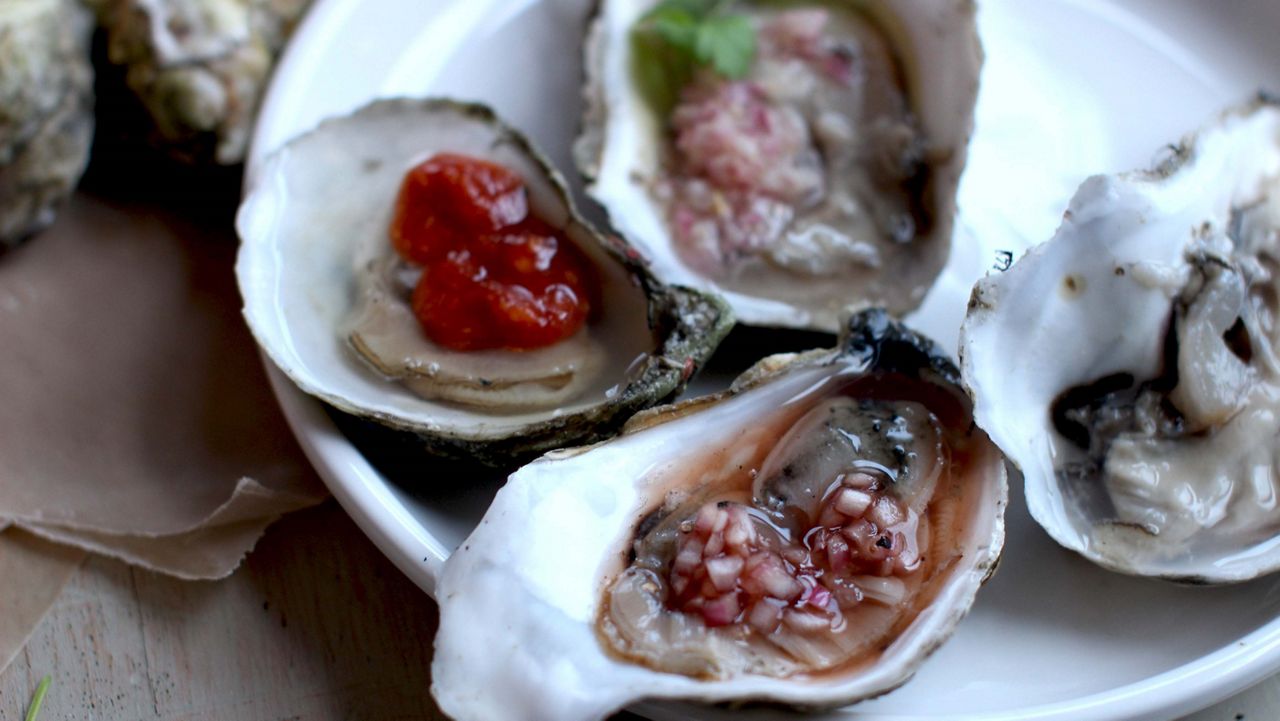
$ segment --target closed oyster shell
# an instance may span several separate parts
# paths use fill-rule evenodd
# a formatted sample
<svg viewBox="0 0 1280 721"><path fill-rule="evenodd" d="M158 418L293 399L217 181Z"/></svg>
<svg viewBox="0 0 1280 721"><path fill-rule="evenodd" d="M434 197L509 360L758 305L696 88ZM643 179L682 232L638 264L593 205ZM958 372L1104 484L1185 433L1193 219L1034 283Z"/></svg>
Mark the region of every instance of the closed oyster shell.
<svg viewBox="0 0 1280 721"><path fill-rule="evenodd" d="M58 206L76 186L87 163L93 131L93 73L90 61L91 17L76 0L17 0L0 4L0 247L14 244L52 223Z"/></svg>
<svg viewBox="0 0 1280 721"><path fill-rule="evenodd" d="M236 267L248 323L267 354L300 388L340 410L414 436L432 452L504 466L560 446L611 436L634 412L676 396L733 324L731 312L715 297L658 283L620 240L603 236L577 215L562 178L524 137L503 123L486 107L442 99L377 101L291 141L266 161L238 214L237 227L243 243ZM384 346L413 348L409 361L375 369L352 348L369 308L368 268L393 253L388 234L395 198L405 172L417 162L442 151L481 157L512 168L525 178L531 212L563 233L593 262L601 280L602 310L581 332L599 354L600 372L584 391L548 407L534 407L501 394L518 386L502 373L521 370L547 356L562 371L558 347L523 353L508 351L449 352L426 340L408 308L408 299L373 288L373 304L389 312L377 314L377 336L404 339ZM405 385L467 384L463 393L418 395ZM381 373L405 374L398 380Z"/></svg>
<svg viewBox="0 0 1280 721"><path fill-rule="evenodd" d="M630 421L622 436L595 446L554 452L517 471L498 494L479 526L448 560L436 593L442 615L432 670L433 692L443 711L458 720L551 719L570 721L600 718L642 698L663 698L717 702L767 701L808 708L831 707L882 694L905 682L967 612L981 583L994 571L1004 539L1003 514L1007 493L1002 457L972 422L955 367L930 342L896 324L879 310L853 316L838 349L768 357L742 375L726 393L647 411ZM753 464L797 440L784 430L834 398L872 403L910 401L928 408L952 452L935 485L922 482L901 490L929 514L933 536L915 615L908 614L872 656L847 659L821 671L773 673L736 669L736 661L692 675L654 668L604 645L611 632L603 619L615 617L604 597L645 534L675 518L657 516L680 494L698 494L730 478L752 485L750 468L764 488L772 485L767 465ZM670 654L678 665L705 653L714 662L721 650L740 653L741 640L712 641L707 629L693 629Z"/></svg>
<svg viewBox="0 0 1280 721"><path fill-rule="evenodd" d="M311 0L94 0L107 36L109 61L125 68L125 82L141 101L154 125L153 140L164 150L180 158L229 165L243 161L261 97L276 59Z"/></svg>
<svg viewBox="0 0 1280 721"><path fill-rule="evenodd" d="M575 148L577 165L590 180L588 191L608 212L613 225L648 258L662 280L723 293L741 322L753 325L801 328L836 332L845 307L884 307L899 316L918 306L949 257L959 179L965 164L983 55L977 33L973 0L847 0L823 3L738 3L753 15L791 8L822 8L834 16L859 18L887 45L896 74L900 75L913 131L912 151L889 163L908 162L918 170L906 184L912 219L901 232L880 225L873 231L862 217L877 214L884 205L856 193L828 192L837 185L829 176L846 172L833 158L848 148L867 148L867 157L853 165L857 173L868 173L896 143L886 138L869 142L876 120L850 118L851 113L834 100L831 112L807 112L804 122L828 181L817 201L804 200L775 248L719 277L708 273L674 247L676 234L658 190L672 162L669 122L648 102L638 82L633 28L657 0L602 0L587 39L584 130ZM748 224L773 224L772 213L752 211ZM771 81L752 77L749 84L758 89ZM786 78L774 80L778 87L791 88ZM713 207L725 204L713 192Z"/></svg>
<svg viewBox="0 0 1280 721"><path fill-rule="evenodd" d="M1111 570L1190 583L1241 582L1280 567L1280 361L1280 284L1280 104L1262 97L1231 111L1172 148L1168 159L1151 171L1089 178L1076 193L1055 236L1017 261L1010 270L977 283L961 333L964 378L974 394L976 420L1024 473L1029 511L1058 543Z"/></svg>

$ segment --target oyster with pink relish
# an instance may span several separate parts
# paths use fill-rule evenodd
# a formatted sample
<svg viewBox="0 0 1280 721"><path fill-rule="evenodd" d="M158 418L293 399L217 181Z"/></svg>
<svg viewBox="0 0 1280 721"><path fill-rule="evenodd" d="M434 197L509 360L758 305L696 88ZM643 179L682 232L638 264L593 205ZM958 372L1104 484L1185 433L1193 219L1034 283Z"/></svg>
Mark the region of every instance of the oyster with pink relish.
<svg viewBox="0 0 1280 721"><path fill-rule="evenodd" d="M447 561L437 592L441 615L432 673L433 692L443 711L459 721L517 719L597 720L637 700L658 698L710 702L772 702L807 708L838 706L885 693L905 682L966 614L1001 553L1007 489L1003 458L975 423L955 366L930 342L873 309L853 316L837 349L769 357L750 369L724 394L654 409L632 419L620 437L595 446L553 452L513 474L473 533Z"/></svg>
<svg viewBox="0 0 1280 721"><path fill-rule="evenodd" d="M605 0L593 24L587 44L587 115L576 151L579 166L591 180L588 192L608 210L612 223L647 256L659 278L723 293L743 323L836 331L843 307L880 306L899 316L919 305L949 256L958 181L965 163L982 59L971 0L877 0L819 3L773 2L654 2L650 0ZM689 58L680 59L680 43L688 44Z"/></svg>

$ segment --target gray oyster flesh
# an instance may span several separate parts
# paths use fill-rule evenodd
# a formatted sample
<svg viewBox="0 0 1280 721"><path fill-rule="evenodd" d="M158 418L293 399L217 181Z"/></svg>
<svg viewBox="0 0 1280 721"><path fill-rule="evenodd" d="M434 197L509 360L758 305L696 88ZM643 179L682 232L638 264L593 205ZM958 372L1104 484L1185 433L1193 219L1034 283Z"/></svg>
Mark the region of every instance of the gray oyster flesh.
<svg viewBox="0 0 1280 721"><path fill-rule="evenodd" d="M1098 518L1114 518L1119 526L1140 531L1167 544L1185 543L1207 526L1231 542L1259 543L1280 530L1277 521L1261 522L1244 501L1228 501L1233 486L1225 478L1258 479L1275 467L1274 449L1256 443L1273 434L1277 407L1275 322L1280 306L1273 279L1280 276L1280 255L1266 205L1233 209L1225 236L1205 236L1187 247L1185 277L1167 278L1173 298L1171 316L1164 335L1160 374L1146 379L1119 372L1063 391L1050 409L1055 429L1075 450L1059 472L1065 493ZM1217 487L1201 489L1201 498L1188 502L1185 491L1217 473L1222 478ZM1227 465L1211 471L1203 465L1209 459Z"/></svg>

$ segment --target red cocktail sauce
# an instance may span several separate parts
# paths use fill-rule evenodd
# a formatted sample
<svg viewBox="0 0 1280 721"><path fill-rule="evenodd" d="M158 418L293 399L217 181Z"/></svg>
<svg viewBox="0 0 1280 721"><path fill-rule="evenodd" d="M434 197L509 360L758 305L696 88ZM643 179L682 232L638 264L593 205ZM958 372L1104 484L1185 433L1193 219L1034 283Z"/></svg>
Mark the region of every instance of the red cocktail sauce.
<svg viewBox="0 0 1280 721"><path fill-rule="evenodd" d="M590 261L558 230L529 214L523 180L517 173L501 165L463 155L439 153L406 173L398 196L389 235L399 256L424 268L412 296L411 306L426 336L438 345L461 351L491 349L530 350L549 346L576 333L586 320L599 291Z"/></svg>

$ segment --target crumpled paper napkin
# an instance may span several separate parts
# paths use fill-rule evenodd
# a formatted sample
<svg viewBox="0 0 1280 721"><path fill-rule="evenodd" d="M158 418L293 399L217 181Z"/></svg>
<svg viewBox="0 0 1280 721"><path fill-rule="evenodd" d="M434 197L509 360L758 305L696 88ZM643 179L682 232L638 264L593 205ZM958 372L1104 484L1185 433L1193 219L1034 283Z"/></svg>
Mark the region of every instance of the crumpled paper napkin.
<svg viewBox="0 0 1280 721"><path fill-rule="evenodd" d="M87 550L187 579L216 579L230 574L264 531L281 514L317 503L327 496L288 430L269 388L256 346L243 323L232 269L237 245L228 212L225 222L210 222L209 213L190 213L199 196L172 203L83 195L76 195L53 227L25 245L0 256L0 531L0 609L0 670L19 648Z"/></svg>

